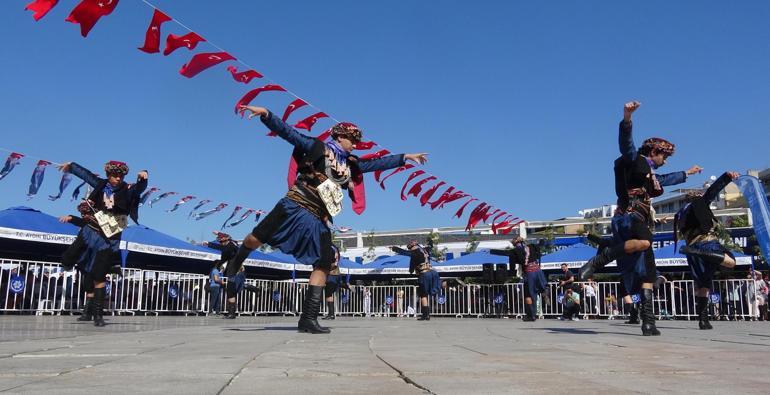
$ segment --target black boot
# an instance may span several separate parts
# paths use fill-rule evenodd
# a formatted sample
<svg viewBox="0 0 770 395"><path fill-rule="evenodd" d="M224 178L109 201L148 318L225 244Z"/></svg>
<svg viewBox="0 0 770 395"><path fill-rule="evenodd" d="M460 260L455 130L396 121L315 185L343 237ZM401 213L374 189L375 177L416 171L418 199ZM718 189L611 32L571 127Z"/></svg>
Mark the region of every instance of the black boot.
<svg viewBox="0 0 770 395"><path fill-rule="evenodd" d="M83 314L79 317L78 317L77 321L81 321L83 322L88 321L92 321L93 319L93 297L89 298L88 298L83 309Z"/></svg>
<svg viewBox="0 0 770 395"><path fill-rule="evenodd" d="M242 244L239 248L235 256L228 261L227 266L225 270L225 276L232 277L236 275L239 271L242 265L245 260L254 249L247 248Z"/></svg>
<svg viewBox="0 0 770 395"><path fill-rule="evenodd" d="M642 307L641 311L642 323L642 334L645 336L658 336L662 333L656 328L653 306L653 289L643 289L642 296Z"/></svg>
<svg viewBox="0 0 770 395"><path fill-rule="evenodd" d="M696 297L696 309L698 314L699 320L699 329L704 330L709 330L713 328L709 321L709 301L708 297Z"/></svg>
<svg viewBox="0 0 770 395"><path fill-rule="evenodd" d="M234 302L229 302L228 300L227 305L227 314L222 316L225 319L235 319L236 317L236 303Z"/></svg>
<svg viewBox="0 0 770 395"><path fill-rule="evenodd" d="M106 325L106 324L103 318L103 308L105 296L105 288L95 288L94 293L93 302L94 326L98 327L102 327Z"/></svg>
<svg viewBox="0 0 770 395"><path fill-rule="evenodd" d="M620 243L603 249L600 253L593 257L585 264L580 268L579 275L580 279L584 281L592 277L595 271L601 269L609 263L625 254L624 249L624 244Z"/></svg>
<svg viewBox="0 0 770 395"><path fill-rule="evenodd" d="M610 246L611 244L611 239L609 238L604 238L600 236L593 234L588 234L587 239L597 245L597 255L606 248Z"/></svg>
<svg viewBox="0 0 770 395"><path fill-rule="evenodd" d="M534 312L534 308L533 305L529 304L525 304L525 314L522 318L522 321L527 322L533 322L536 320Z"/></svg>
<svg viewBox="0 0 770 395"><path fill-rule="evenodd" d="M303 304L303 308L298 325L298 331L316 334L321 333L330 333L330 330L319 325L317 318L320 311L320 307L323 294L324 286L318 286L310 285L307 290L305 299Z"/></svg>
<svg viewBox="0 0 770 395"><path fill-rule="evenodd" d="M421 317L416 320L421 321L425 321L430 320L430 311L431 307L429 306L422 306L421 309Z"/></svg>
<svg viewBox="0 0 770 395"><path fill-rule="evenodd" d="M328 302L327 300L327 316L321 319L326 320L334 320L335 318L335 309L334 302Z"/></svg>
<svg viewBox="0 0 770 395"><path fill-rule="evenodd" d="M638 320L639 312L634 303L628 303L626 304L625 305L625 310L628 311L629 315L629 320L624 322L626 324L632 324L636 325L640 323L639 318Z"/></svg>
<svg viewBox="0 0 770 395"><path fill-rule="evenodd" d="M707 264L716 265L720 265L724 262L725 254L691 247L692 246L684 246L680 248L680 253L686 255L691 255L701 257Z"/></svg>

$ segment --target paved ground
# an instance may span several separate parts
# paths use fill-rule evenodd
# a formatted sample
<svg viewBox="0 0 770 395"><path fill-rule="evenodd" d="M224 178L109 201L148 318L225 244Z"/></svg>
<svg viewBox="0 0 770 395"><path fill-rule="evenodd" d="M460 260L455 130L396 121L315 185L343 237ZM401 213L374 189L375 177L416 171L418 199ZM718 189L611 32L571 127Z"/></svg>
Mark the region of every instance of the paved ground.
<svg viewBox="0 0 770 395"><path fill-rule="evenodd" d="M233 321L210 317L110 317L108 326L101 329L74 321L74 317L0 316L0 393L160 393L167 394L318 393L459 394L482 393L600 393L770 393L768 362L770 351L770 322L717 322L713 331L698 331L696 322L660 322L663 337L641 337L639 328L614 321L563 322L543 319L533 324L516 320L476 319L434 319L429 322L392 318L345 318L332 321L333 335L297 334L296 319L279 317L243 317Z"/></svg>

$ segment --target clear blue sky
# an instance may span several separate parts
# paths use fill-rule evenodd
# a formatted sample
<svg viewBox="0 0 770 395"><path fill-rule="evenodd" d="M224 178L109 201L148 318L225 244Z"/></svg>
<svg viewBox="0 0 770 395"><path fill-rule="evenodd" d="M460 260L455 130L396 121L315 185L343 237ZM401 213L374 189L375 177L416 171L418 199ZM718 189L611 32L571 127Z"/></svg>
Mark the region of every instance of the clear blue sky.
<svg viewBox="0 0 770 395"><path fill-rule="evenodd" d="M691 178L692 186L726 170L770 167L768 128L770 76L770 2L676 1L619 2L615 1L488 2L236 1L153 1L157 6L229 52L338 119L358 123L370 139L395 152L429 152L431 160L425 170L487 202L527 219L548 219L576 215L576 210L614 202L611 163L618 154L616 136L623 103L634 98L643 102L635 117L637 142L656 134L677 143L677 152L666 167L673 172L699 163L705 174ZM64 0L37 24L23 8L29 0L0 2L0 36L4 37L0 98L1 147L55 161L77 161L97 171L107 159L126 160L133 170L149 169L152 186L268 211L283 194L290 146L282 140L267 138L262 124L233 116L232 107L243 93L268 81L258 79L247 86L233 82L223 65L187 80L177 72L193 53L181 49L167 57L139 52L152 10L139 0L122 0L114 13L100 21L86 40L80 37L78 26L63 21L76 1ZM362 217L354 215L348 206L335 223L361 230L465 225L465 220L451 219L458 204L432 212L413 198L403 203L397 195L407 174L391 178L385 192L367 177L368 208ZM53 203L45 198L58 188L59 173L50 169L40 194L28 203L25 194L35 160L28 159L0 184L0 208L26 204L55 215L75 212L67 198ZM229 211L196 223L185 218L191 204L173 214L164 212L175 200L171 199L139 214L145 224L179 237L199 238L220 226ZM292 98L285 94L265 93L254 102L281 113ZM181 27L166 22L162 35L186 33ZM242 224L232 232L237 238L249 231L254 221ZM317 123L314 133L331 125L329 120ZM198 51L216 51L202 42ZM293 119L312 113L306 108Z"/></svg>

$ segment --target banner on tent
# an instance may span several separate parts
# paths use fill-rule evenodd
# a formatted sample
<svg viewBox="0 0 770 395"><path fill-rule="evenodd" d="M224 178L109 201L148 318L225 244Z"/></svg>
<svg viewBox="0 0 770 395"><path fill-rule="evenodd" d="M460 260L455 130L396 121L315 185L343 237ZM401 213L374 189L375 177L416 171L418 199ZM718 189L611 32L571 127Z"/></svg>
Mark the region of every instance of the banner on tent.
<svg viewBox="0 0 770 395"><path fill-rule="evenodd" d="M45 242L59 244L72 244L77 236L74 235L58 234L17 229L0 227L0 237L26 241Z"/></svg>

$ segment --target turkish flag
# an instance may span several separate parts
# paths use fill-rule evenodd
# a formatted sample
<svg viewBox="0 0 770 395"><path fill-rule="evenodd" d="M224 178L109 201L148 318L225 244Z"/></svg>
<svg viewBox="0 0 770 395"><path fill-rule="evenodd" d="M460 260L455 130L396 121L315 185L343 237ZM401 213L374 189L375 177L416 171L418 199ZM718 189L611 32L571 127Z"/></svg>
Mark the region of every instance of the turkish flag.
<svg viewBox="0 0 770 395"><path fill-rule="evenodd" d="M414 179L426 173L424 170L417 170L410 174L408 178L402 187L401 194L401 200L406 201L407 199L405 192L407 185Z"/></svg>
<svg viewBox="0 0 770 395"><path fill-rule="evenodd" d="M422 188L422 186L429 182L434 180L438 178L434 176L430 176L414 184L407 194L407 196L413 196L417 197L421 192Z"/></svg>
<svg viewBox="0 0 770 395"><path fill-rule="evenodd" d="M261 78L264 76L257 71L251 70L247 70L242 72L238 72L236 66L228 66L227 69L232 75L233 79L238 82L243 82L241 83L248 84L253 78Z"/></svg>
<svg viewBox="0 0 770 395"><path fill-rule="evenodd" d="M488 219L493 215L500 211L499 207L497 210L496 208L493 212L485 214L483 217L483 219L484 223L488 222Z"/></svg>
<svg viewBox="0 0 770 395"><path fill-rule="evenodd" d="M460 218L462 217L464 209L468 204L476 200L479 200L476 198L471 198L460 207L455 214L455 217Z"/></svg>
<svg viewBox="0 0 770 395"><path fill-rule="evenodd" d="M101 17L108 15L113 12L113 11L118 4L118 0L82 0L71 12L69 16L64 20L66 21L80 24L82 37L86 37L90 31Z"/></svg>
<svg viewBox="0 0 770 395"><path fill-rule="evenodd" d="M454 186L450 186L447 190L445 190L439 198L434 201L429 203L431 207L431 211L437 208L442 202L452 194L455 188Z"/></svg>
<svg viewBox="0 0 770 395"><path fill-rule="evenodd" d="M396 169L392 172L384 177L382 179L379 184L383 190L385 189L384 184L385 181L390 177L400 172L413 168L416 165L409 163L406 164Z"/></svg>
<svg viewBox="0 0 770 395"><path fill-rule="evenodd" d="M160 45L161 26L163 23L173 20L171 18L159 10L155 9L149 26L146 32L145 42L143 47L138 48L138 49L147 53L158 53Z"/></svg>
<svg viewBox="0 0 770 395"><path fill-rule="evenodd" d="M364 142L366 141L362 141L355 144L354 149L359 150L369 150L373 148L373 147L377 145L377 143L372 141Z"/></svg>
<svg viewBox="0 0 770 395"><path fill-rule="evenodd" d="M33 11L33 17L35 21L37 21L44 17L53 7L57 5L58 0L36 0L32 2L25 6L25 10Z"/></svg>
<svg viewBox="0 0 770 395"><path fill-rule="evenodd" d="M428 202L429 200L441 186L442 186L446 183L443 181L441 181L432 187L421 196L420 200L421 206L425 206Z"/></svg>
<svg viewBox="0 0 770 395"><path fill-rule="evenodd" d="M285 110L282 119L285 123L286 122L289 116L296 110L308 104L302 99L296 99L289 104Z"/></svg>
<svg viewBox="0 0 770 395"><path fill-rule="evenodd" d="M247 105L262 92L271 91L287 91L279 85L273 85L269 84L262 87L256 88L248 92L236 103L235 109L236 115L241 107Z"/></svg>
<svg viewBox="0 0 770 395"><path fill-rule="evenodd" d="M226 52L216 52L214 53L201 53L194 55L190 61L181 67L180 74L188 78L192 78L199 73L209 68L226 61L231 60L237 60L235 58Z"/></svg>
<svg viewBox="0 0 770 395"><path fill-rule="evenodd" d="M166 47L163 53L165 57L177 49L182 47L186 47L190 50L196 48L197 44L201 42L205 42L206 40L195 32L191 32L181 36L179 36L172 34L168 34L166 41Z"/></svg>
<svg viewBox="0 0 770 395"><path fill-rule="evenodd" d="M368 160L377 158L381 158L383 156L390 154L390 150L384 149L379 151L372 153L367 154L360 157L361 160Z"/></svg>
<svg viewBox="0 0 770 395"><path fill-rule="evenodd" d="M310 131L312 127L319 119L328 117L328 115L323 112L319 112L312 115L298 122L298 123L293 126L298 129L304 129Z"/></svg>

